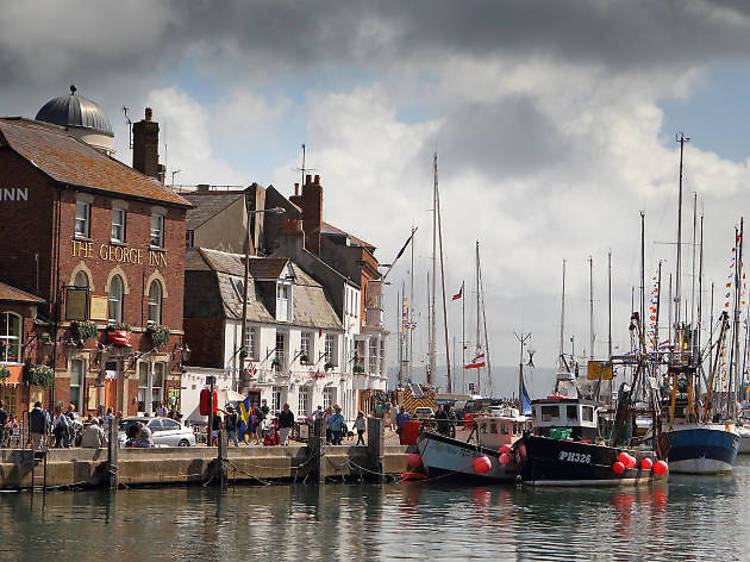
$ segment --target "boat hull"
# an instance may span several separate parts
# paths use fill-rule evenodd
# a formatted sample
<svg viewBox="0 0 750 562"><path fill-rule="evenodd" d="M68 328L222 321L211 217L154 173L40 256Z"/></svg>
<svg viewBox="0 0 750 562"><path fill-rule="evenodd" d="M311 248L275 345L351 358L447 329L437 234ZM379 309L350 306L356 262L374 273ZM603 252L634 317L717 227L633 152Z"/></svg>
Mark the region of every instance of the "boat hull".
<svg viewBox="0 0 750 562"><path fill-rule="evenodd" d="M613 471L613 465L617 460L620 449L594 444L554 439L549 437L529 435L517 443L515 448L517 456L520 460L520 473L524 484L535 486L629 486L647 483L653 479L652 471L645 471L638 468L627 469L619 475Z"/></svg>
<svg viewBox="0 0 750 562"><path fill-rule="evenodd" d="M746 427L738 429L741 439L738 450L738 454L750 454L750 429Z"/></svg>
<svg viewBox="0 0 750 562"><path fill-rule="evenodd" d="M668 438L669 449L666 455L671 473L712 474L731 472L737 455L741 439L736 427L731 424L686 424L673 426L662 433Z"/></svg>
<svg viewBox="0 0 750 562"><path fill-rule="evenodd" d="M432 433L425 433L420 436L417 446L422 459L422 463L426 467L431 478L437 476L454 476L465 481L486 482L492 482L513 481L518 473L511 465L505 466L499 462L499 451ZM481 456L486 456L490 459L491 467L487 473L479 473L474 469L473 460Z"/></svg>

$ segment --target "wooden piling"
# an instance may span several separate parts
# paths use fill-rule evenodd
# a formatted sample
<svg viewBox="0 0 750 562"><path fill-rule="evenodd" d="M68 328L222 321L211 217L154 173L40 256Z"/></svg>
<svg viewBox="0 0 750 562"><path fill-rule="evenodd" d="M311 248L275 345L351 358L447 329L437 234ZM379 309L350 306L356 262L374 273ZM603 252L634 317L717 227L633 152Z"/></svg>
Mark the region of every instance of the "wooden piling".
<svg viewBox="0 0 750 562"><path fill-rule="evenodd" d="M383 461L385 448L385 427L383 418L368 417L367 422L367 443L370 462L374 471L378 473L377 480L382 481L383 479L384 465Z"/></svg>
<svg viewBox="0 0 750 562"><path fill-rule="evenodd" d="M228 438L226 430L222 428L218 433L218 438L217 457L216 461L218 482L222 490L227 488L227 464L229 460L228 457Z"/></svg>
<svg viewBox="0 0 750 562"><path fill-rule="evenodd" d="M318 483L325 483L326 474L325 455L326 443L325 420L321 417L317 417L313 423L313 427L312 434L309 439L309 446L311 457L311 464L310 471Z"/></svg>
<svg viewBox="0 0 750 562"><path fill-rule="evenodd" d="M108 439L107 448L108 454L107 475L108 473L107 483L109 490L116 491L119 485L118 470L119 470L118 463L119 444L118 439L118 418L111 418L108 430Z"/></svg>

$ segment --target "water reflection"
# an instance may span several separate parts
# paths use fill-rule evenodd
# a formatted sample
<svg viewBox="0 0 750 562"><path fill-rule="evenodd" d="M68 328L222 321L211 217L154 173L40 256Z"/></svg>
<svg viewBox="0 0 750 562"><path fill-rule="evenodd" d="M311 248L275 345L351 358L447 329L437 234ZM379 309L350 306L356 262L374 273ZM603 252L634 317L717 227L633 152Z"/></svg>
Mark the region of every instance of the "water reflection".
<svg viewBox="0 0 750 562"><path fill-rule="evenodd" d="M123 490L115 494L99 491L47 493L44 509L39 494L32 503L30 494L0 494L0 558L26 559L71 556L84 560L99 558L101 553L130 561L145 559L195 560L258 559L271 560L488 559L505 560L640 559L678 560L695 559L727 560L743 558L750 506L750 461L740 460L734 476L709 478L674 476L666 484L629 489L523 489L510 486L459 487L445 483L410 482L383 486L358 484L317 486L236 487L224 493L200 487L147 490Z"/></svg>

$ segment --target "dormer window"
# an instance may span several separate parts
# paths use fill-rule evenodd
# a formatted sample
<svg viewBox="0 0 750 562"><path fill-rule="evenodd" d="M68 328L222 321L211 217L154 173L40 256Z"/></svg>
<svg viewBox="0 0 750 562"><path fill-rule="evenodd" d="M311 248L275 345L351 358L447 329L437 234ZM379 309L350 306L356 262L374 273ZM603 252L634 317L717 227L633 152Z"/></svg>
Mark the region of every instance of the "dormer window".
<svg viewBox="0 0 750 562"><path fill-rule="evenodd" d="M291 301L292 295L291 284L282 282L277 283L276 316L276 320L286 322L291 321Z"/></svg>

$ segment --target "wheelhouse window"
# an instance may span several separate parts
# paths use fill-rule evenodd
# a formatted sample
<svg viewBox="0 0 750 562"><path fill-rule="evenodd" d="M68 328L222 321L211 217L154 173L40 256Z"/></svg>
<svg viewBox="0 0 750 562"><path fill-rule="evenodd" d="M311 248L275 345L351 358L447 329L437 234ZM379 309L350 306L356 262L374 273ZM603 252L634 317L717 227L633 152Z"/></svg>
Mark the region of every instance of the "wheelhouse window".
<svg viewBox="0 0 750 562"><path fill-rule="evenodd" d="M552 406L541 406L541 413L542 421L546 422L551 420L558 419L559 412L558 405Z"/></svg>
<svg viewBox="0 0 750 562"><path fill-rule="evenodd" d="M576 405L568 405L567 408L567 418L570 420L576 420L578 416L578 409Z"/></svg>
<svg viewBox="0 0 750 562"><path fill-rule="evenodd" d="M122 322L124 286L122 279L119 275L114 275L110 282L108 301L108 321L112 323L118 323Z"/></svg>
<svg viewBox="0 0 750 562"><path fill-rule="evenodd" d="M21 317L14 313L8 312L0 313L0 362L4 362L19 363L21 356L21 346L22 326Z"/></svg>
<svg viewBox="0 0 750 562"><path fill-rule="evenodd" d="M583 406L582 409L582 417L583 421L585 421L592 422L594 418L594 408L591 406Z"/></svg>
<svg viewBox="0 0 750 562"><path fill-rule="evenodd" d="M115 242L125 243L126 210L119 208L112 208L112 219L111 240Z"/></svg>
<svg viewBox="0 0 750 562"><path fill-rule="evenodd" d="M150 284L148 296L148 324L161 324L162 301L163 293L162 284L157 280L155 280Z"/></svg>
<svg viewBox="0 0 750 562"><path fill-rule="evenodd" d="M150 239L150 243L151 247L160 248L164 248L164 225L165 223L164 216L159 214L152 214L151 218Z"/></svg>
<svg viewBox="0 0 750 562"><path fill-rule="evenodd" d="M75 238L89 238L90 234L90 203L80 202L76 202L75 227Z"/></svg>

